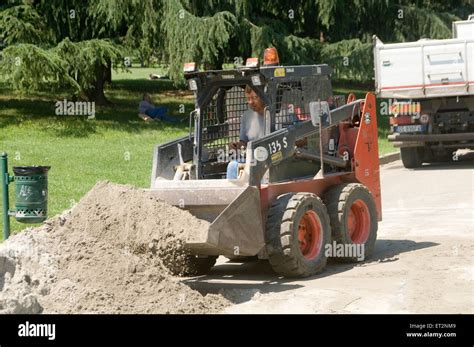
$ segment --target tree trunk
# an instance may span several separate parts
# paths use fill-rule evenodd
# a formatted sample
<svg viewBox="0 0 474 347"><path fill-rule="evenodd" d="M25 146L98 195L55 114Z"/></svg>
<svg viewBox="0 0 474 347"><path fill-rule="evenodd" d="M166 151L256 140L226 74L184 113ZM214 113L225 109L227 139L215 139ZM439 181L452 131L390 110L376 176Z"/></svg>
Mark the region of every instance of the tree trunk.
<svg viewBox="0 0 474 347"><path fill-rule="evenodd" d="M111 62L109 62L106 67L105 76L106 76L104 81L110 84L112 83L112 66Z"/></svg>
<svg viewBox="0 0 474 347"><path fill-rule="evenodd" d="M110 76L111 67L102 65L96 70L98 71L96 80L93 84L93 88L85 91L85 94L88 100L94 102L98 105L105 106L112 104L106 97L104 93L104 89L105 83L111 81L111 74Z"/></svg>

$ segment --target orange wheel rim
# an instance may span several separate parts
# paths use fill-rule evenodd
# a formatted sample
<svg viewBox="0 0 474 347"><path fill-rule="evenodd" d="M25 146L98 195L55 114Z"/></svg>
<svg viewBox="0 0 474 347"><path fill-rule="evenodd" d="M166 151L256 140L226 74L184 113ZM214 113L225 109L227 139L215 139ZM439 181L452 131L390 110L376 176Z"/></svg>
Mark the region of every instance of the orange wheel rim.
<svg viewBox="0 0 474 347"><path fill-rule="evenodd" d="M318 216L315 211L307 211L300 220L298 228L298 239L301 251L304 257L308 259L314 259L318 255L321 250L322 246L322 229L320 220Z"/></svg>
<svg viewBox="0 0 474 347"><path fill-rule="evenodd" d="M354 201L350 208L348 216L347 225L348 232L351 239L353 243L359 244L363 244L368 240L370 233L371 226L369 209L366 204L363 200L357 199L359 200Z"/></svg>

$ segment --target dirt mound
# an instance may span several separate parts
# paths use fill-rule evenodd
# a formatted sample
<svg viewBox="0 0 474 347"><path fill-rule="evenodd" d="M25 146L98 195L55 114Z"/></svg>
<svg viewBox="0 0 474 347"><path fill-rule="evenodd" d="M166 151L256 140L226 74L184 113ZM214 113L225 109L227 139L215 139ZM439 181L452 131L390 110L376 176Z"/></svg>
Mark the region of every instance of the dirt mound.
<svg viewBox="0 0 474 347"><path fill-rule="evenodd" d="M189 255L182 247L188 231L199 232L207 228L209 224L195 218L187 212L166 204L145 191L129 186L113 184L109 182L98 182L71 211L48 221L40 228L26 230L12 237L0 246L0 313L84 313L89 312L112 313L197 313L218 312L230 303L220 295L203 295L181 283L179 278L172 276L168 270L170 264L182 264Z"/></svg>

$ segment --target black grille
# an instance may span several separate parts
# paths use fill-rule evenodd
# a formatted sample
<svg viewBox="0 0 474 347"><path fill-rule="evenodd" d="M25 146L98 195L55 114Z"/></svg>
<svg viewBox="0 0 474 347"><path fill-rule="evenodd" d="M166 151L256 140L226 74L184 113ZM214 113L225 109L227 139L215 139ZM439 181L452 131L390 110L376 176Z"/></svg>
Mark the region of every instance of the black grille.
<svg viewBox="0 0 474 347"><path fill-rule="evenodd" d="M325 77L318 76L302 77L300 81L288 82L277 84L276 91L276 103L275 130L287 127L297 122L311 119L309 107L309 103L313 101L330 101L332 93L330 81Z"/></svg>
<svg viewBox="0 0 474 347"><path fill-rule="evenodd" d="M288 127L296 122L302 121L310 119L309 108L304 102L302 87L300 82L279 83L277 87L276 100L275 130Z"/></svg>
<svg viewBox="0 0 474 347"><path fill-rule="evenodd" d="M248 108L245 93L245 85L240 86L234 86L231 88L220 88L213 97L210 103L202 111L203 118L202 119L203 123L202 140L203 149L212 157L216 154L219 149L224 149L232 142L239 141L240 129L240 117Z"/></svg>

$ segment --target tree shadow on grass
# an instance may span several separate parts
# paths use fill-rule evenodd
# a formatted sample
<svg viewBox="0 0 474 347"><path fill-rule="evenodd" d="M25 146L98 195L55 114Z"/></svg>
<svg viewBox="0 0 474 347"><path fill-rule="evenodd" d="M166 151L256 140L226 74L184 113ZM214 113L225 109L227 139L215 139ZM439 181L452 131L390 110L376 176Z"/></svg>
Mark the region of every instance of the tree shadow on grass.
<svg viewBox="0 0 474 347"><path fill-rule="evenodd" d="M179 110L182 104L185 104L186 110L191 109L192 103L188 100L182 102L178 101L164 103L159 105L167 106L171 115L178 116L187 120L181 123L174 124L163 122L146 122L138 117L138 104L139 100L134 104L112 99L115 103L109 107L97 107L95 118L87 120L88 116L64 116L55 114L55 100L31 99L10 99L2 102L2 109L0 115L0 128L21 123L24 121L33 121L38 120L38 130L50 133L54 136L65 137L87 137L98 132L101 129L119 131L129 133L138 133L152 129L159 131L169 127L176 129L186 130L188 126L187 114L179 114Z"/></svg>
<svg viewBox="0 0 474 347"><path fill-rule="evenodd" d="M10 116L4 116L6 117L0 116L0 129L13 125L18 124L18 120L14 117Z"/></svg>
<svg viewBox="0 0 474 347"><path fill-rule="evenodd" d="M0 127L4 127L12 125L21 125L27 122L35 122L36 130L47 132L54 136L63 137L86 137L97 132L97 124L92 121L87 120L87 116L67 116L55 114L55 101L23 99L10 99L5 102L0 119ZM14 110L13 114L8 115L8 109Z"/></svg>
<svg viewBox="0 0 474 347"><path fill-rule="evenodd" d="M159 93L161 92L175 89L172 81L168 80L157 80L135 79L122 79L120 80L114 80L108 90L124 90L128 92L153 93Z"/></svg>

